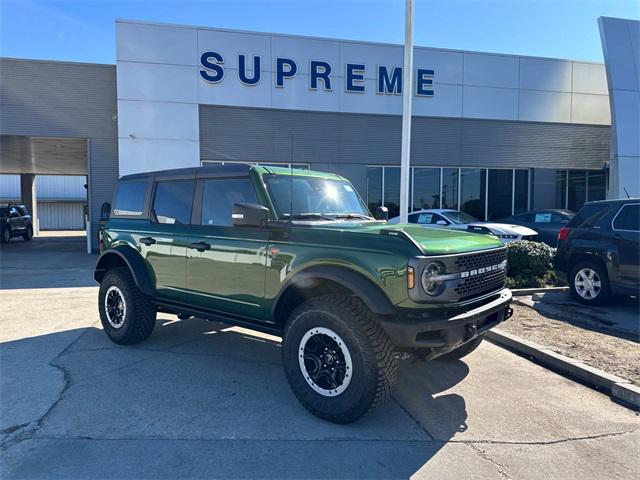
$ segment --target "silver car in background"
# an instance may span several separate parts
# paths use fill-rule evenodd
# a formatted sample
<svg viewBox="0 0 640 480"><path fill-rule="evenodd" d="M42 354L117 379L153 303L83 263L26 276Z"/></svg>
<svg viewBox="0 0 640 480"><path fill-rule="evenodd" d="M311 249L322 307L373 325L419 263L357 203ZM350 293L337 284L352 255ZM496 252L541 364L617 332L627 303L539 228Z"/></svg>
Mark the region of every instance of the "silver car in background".
<svg viewBox="0 0 640 480"><path fill-rule="evenodd" d="M538 241L538 234L536 231L524 226L510 224L487 222L482 222L463 212L449 209L430 209L411 212L408 217L409 223L416 224L427 227L441 227L467 231L484 234L492 234L501 239L504 244L519 240ZM391 218L388 223L398 223L399 217Z"/></svg>

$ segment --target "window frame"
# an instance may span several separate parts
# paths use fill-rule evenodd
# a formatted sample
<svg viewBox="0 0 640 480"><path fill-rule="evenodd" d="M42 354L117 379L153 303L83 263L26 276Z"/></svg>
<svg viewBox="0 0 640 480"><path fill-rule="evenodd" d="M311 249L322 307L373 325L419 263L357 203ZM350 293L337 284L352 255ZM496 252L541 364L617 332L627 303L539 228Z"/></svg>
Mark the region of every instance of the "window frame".
<svg viewBox="0 0 640 480"><path fill-rule="evenodd" d="M613 231L626 232L636 233L640 232L640 230L635 230L621 229L615 228L615 221L625 207L630 206L640 205L640 203L634 202L630 202L628 203L624 203L618 210L611 221L611 227Z"/></svg>
<svg viewBox="0 0 640 480"><path fill-rule="evenodd" d="M150 209L150 204L154 187L153 185L154 181L153 177L145 177L141 178L135 178L118 181L117 186L114 192L111 205L112 205L110 216L120 219L149 219ZM115 205L117 195L120 185L127 183L131 183L134 182L146 182L143 209L141 214L130 215L128 214L124 215L116 214L115 211L116 210Z"/></svg>
<svg viewBox="0 0 640 480"><path fill-rule="evenodd" d="M148 207L148 217L150 222L154 225L169 225L172 227L184 227L193 225L193 212L195 197L195 193L197 186L197 179L192 176L187 177L177 176L175 178L167 177L156 177L153 181L152 195ZM194 183L194 192L191 201L191 206L189 210L189 216L188 223L167 223L154 220L154 216L157 220L157 214L154 209L158 184L172 182L189 182L189 181Z"/></svg>

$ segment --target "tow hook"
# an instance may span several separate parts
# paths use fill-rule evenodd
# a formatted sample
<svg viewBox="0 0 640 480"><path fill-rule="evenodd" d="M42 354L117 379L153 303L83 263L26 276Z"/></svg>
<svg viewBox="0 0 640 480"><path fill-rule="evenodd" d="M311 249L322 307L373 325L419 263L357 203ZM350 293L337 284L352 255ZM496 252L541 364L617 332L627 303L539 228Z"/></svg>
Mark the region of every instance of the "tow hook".
<svg viewBox="0 0 640 480"><path fill-rule="evenodd" d="M477 325L475 322L468 324L465 329L465 340L467 340L473 337L477 334Z"/></svg>
<svg viewBox="0 0 640 480"><path fill-rule="evenodd" d="M514 312L512 308L511 307L507 307L505 311L505 313L503 321L505 321L512 317Z"/></svg>

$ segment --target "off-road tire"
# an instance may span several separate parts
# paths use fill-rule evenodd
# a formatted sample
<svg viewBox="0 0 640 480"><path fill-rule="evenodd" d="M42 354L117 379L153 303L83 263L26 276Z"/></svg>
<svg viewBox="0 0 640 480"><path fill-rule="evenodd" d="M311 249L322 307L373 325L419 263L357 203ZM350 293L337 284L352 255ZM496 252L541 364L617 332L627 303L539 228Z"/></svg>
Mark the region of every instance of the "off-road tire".
<svg viewBox="0 0 640 480"><path fill-rule="evenodd" d="M569 276L568 281L572 297L582 304L594 306L605 304L609 299L611 295L610 286L607 272L599 263L587 260L576 264L569 270ZM575 282L577 273L584 269L591 269L598 275L601 285L599 292L595 297L588 299L581 296L576 289L576 285Z"/></svg>
<svg viewBox="0 0 640 480"><path fill-rule="evenodd" d="M299 306L291 313L284 332L282 353L284 367L289 384L294 394L303 406L313 414L327 421L340 424L350 423L382 405L391 392L397 376L397 358L394 347L375 317L359 299L347 295L329 294L310 299ZM352 360L352 376L346 389L337 396L330 397L324 396L314 390L307 382L299 362L299 351L302 339L307 332L318 327L327 328L337 333L344 341Z"/></svg>
<svg viewBox="0 0 640 480"><path fill-rule="evenodd" d="M106 273L100 284L98 303L101 322L105 332L114 343L122 345L129 345L141 342L150 336L155 326L156 320L156 309L152 302L138 289L127 267L118 267L110 270ZM115 328L109 323L105 309L105 294L111 286L115 286L123 293L126 306L123 324L119 328Z"/></svg>
<svg viewBox="0 0 640 480"><path fill-rule="evenodd" d="M451 351L439 357L444 360L458 360L468 355L477 349L480 345L484 339L484 335L480 335L474 339Z"/></svg>
<svg viewBox="0 0 640 480"><path fill-rule="evenodd" d="M29 241L32 239L33 235L33 231L31 226L30 225L27 229L26 233L23 234L22 237L24 241Z"/></svg>
<svg viewBox="0 0 640 480"><path fill-rule="evenodd" d="M6 228L2 230L2 234L0 238L0 242L3 244L7 243L10 241L11 237L11 231L9 227Z"/></svg>

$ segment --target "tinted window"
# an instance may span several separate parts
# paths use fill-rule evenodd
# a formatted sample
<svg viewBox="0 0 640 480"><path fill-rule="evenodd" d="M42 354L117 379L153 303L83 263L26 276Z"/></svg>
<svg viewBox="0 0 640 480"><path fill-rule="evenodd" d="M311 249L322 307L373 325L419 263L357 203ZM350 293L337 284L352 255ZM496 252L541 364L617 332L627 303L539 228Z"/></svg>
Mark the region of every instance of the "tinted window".
<svg viewBox="0 0 640 480"><path fill-rule="evenodd" d="M606 204L588 204L583 207L575 216L569 224L570 227L579 228L586 228L591 226L606 212L608 205Z"/></svg>
<svg viewBox="0 0 640 480"><path fill-rule="evenodd" d="M28 215L28 213L26 207L22 206L18 206L17 209L20 214L20 215L24 216Z"/></svg>
<svg viewBox="0 0 640 480"><path fill-rule="evenodd" d="M635 204L631 205L624 205L615 218L613 225L616 230L623 230L640 231L640 204Z"/></svg>
<svg viewBox="0 0 640 480"><path fill-rule="evenodd" d="M409 215L409 223L424 224L435 224L441 217L432 213L417 213Z"/></svg>
<svg viewBox="0 0 640 480"><path fill-rule="evenodd" d="M140 181L135 181L119 183L116 195L113 211L113 215L140 215L143 213L145 196L147 182L145 179Z"/></svg>
<svg viewBox="0 0 640 480"><path fill-rule="evenodd" d="M494 169L490 169L488 173L488 220L493 220L505 217L512 214L512 201L513 179L514 174L512 170Z"/></svg>
<svg viewBox="0 0 640 480"><path fill-rule="evenodd" d="M214 179L204 181L202 200L202 212L201 225L211 225L228 226L232 225L232 208L234 203L257 203L257 199L254 187L249 178L243 178L239 179Z"/></svg>
<svg viewBox="0 0 640 480"><path fill-rule="evenodd" d="M389 217L392 218L399 215L401 171L399 167L386 167L384 170L384 206L388 208L389 212Z"/></svg>
<svg viewBox="0 0 640 480"><path fill-rule="evenodd" d="M414 189L413 194L413 209L416 210L434 208L440 208L440 168L413 168L413 180L412 184Z"/></svg>
<svg viewBox="0 0 640 480"><path fill-rule="evenodd" d="M368 167L367 169L366 198L367 204L370 211L375 212L377 207L382 205L382 173L383 169L380 167Z"/></svg>
<svg viewBox="0 0 640 480"><path fill-rule="evenodd" d="M442 204L441 208L458 209L458 168L444 168L442 171Z"/></svg>
<svg viewBox="0 0 640 480"><path fill-rule="evenodd" d="M527 222L532 222L534 218L534 215L529 213L527 213L525 214L516 215L514 218L518 221Z"/></svg>
<svg viewBox="0 0 640 480"><path fill-rule="evenodd" d="M195 182L190 181L169 181L157 183L153 207L153 211L159 223L174 224L189 224L191 215Z"/></svg>
<svg viewBox="0 0 640 480"><path fill-rule="evenodd" d="M461 205L460 210L476 218L485 219L485 200L486 178L486 171L483 169L465 169L461 169L461 183L460 187L461 193Z"/></svg>

